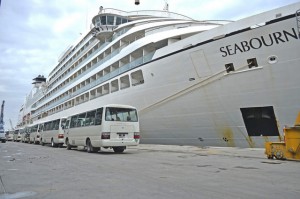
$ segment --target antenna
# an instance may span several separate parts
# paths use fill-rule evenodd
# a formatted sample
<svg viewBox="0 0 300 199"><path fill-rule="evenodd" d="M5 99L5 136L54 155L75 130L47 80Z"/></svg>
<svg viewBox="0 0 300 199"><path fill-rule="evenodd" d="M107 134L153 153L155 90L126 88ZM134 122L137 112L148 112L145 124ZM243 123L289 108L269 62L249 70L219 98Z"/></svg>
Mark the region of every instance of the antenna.
<svg viewBox="0 0 300 199"><path fill-rule="evenodd" d="M168 12L169 10L169 5L167 0L165 0L165 4L163 10Z"/></svg>
<svg viewBox="0 0 300 199"><path fill-rule="evenodd" d="M4 116L4 112L3 114L4 110L4 107L5 101L3 100L1 108L0 119L0 131L4 131L4 120L3 122Z"/></svg>
<svg viewBox="0 0 300 199"><path fill-rule="evenodd" d="M101 6L100 5L98 14L102 13L103 11L103 6Z"/></svg>

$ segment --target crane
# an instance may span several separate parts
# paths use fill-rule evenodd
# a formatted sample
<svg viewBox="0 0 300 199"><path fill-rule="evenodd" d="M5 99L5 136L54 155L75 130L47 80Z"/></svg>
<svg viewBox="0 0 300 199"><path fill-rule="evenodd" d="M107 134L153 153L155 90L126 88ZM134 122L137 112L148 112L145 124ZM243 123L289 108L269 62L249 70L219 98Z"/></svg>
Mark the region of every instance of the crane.
<svg viewBox="0 0 300 199"><path fill-rule="evenodd" d="M4 105L5 101L3 100L1 108L0 121L0 131L4 131L4 123L3 119L4 117Z"/></svg>
<svg viewBox="0 0 300 199"><path fill-rule="evenodd" d="M14 130L14 129L11 119L9 119L10 125L12 130Z"/></svg>

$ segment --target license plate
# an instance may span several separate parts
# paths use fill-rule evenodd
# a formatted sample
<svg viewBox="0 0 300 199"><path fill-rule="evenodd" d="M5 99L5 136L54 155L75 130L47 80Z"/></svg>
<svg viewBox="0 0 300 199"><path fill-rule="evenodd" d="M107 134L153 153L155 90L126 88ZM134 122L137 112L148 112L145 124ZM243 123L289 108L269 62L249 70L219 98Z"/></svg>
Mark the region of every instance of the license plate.
<svg viewBox="0 0 300 199"><path fill-rule="evenodd" d="M125 138L128 133L117 133L119 136L119 138Z"/></svg>

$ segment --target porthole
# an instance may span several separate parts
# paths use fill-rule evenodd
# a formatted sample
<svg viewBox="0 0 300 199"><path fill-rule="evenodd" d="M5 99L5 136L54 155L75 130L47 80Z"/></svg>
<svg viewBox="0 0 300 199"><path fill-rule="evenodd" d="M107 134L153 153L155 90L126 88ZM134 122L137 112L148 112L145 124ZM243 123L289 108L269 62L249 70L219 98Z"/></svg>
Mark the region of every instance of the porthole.
<svg viewBox="0 0 300 199"><path fill-rule="evenodd" d="M268 62L271 64L277 63L278 59L279 58L275 55L272 55L268 57Z"/></svg>

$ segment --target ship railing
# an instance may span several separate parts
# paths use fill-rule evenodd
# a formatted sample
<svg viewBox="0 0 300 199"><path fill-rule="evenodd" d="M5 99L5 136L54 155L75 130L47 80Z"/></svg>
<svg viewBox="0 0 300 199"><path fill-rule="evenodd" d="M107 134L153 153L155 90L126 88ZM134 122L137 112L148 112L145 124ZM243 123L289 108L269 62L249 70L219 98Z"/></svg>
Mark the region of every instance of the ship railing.
<svg viewBox="0 0 300 199"><path fill-rule="evenodd" d="M32 105L32 108L34 108L38 105L36 104L33 104L37 99L38 99L42 97L43 96L43 92L41 91L37 92L39 93L34 94L33 98L27 101L27 104L32 104L34 105Z"/></svg>
<svg viewBox="0 0 300 199"><path fill-rule="evenodd" d="M102 64L108 60L112 57L116 55L120 52L123 47L122 45L121 47L115 50L110 54L105 57L101 60L95 64L89 69L88 70L89 72L91 68L94 68ZM110 43L108 42L104 44L100 48L95 51L86 58L87 59L93 56L101 50ZM83 63L82 61L81 63L72 70L69 72L71 72L81 67L82 67ZM82 77L83 73L82 73L75 78L72 80L74 81L81 77ZM68 84L70 83L66 84L61 88L63 88L68 85L70 85ZM55 91L54 93L56 93Z"/></svg>
<svg viewBox="0 0 300 199"><path fill-rule="evenodd" d="M112 41L119 36L127 32L130 28L125 28L124 30L117 34L117 35L110 38L99 48L89 55L86 59L91 58L89 57L93 56L100 51L105 47ZM58 75L62 74L64 72L73 64L77 61L79 60L77 59L75 59L72 61L67 65L65 70L61 71ZM110 58L111 57L119 53L121 49L128 45L129 44L124 44L118 49L114 51L114 54L110 54ZM70 71L71 72L77 69L82 66L83 62L81 62L81 63ZM81 57L82 55L88 51L88 49L80 53L77 57ZM49 90L53 87L57 85L60 82L58 82L50 87L49 86ZM94 42L96 43L95 40ZM108 56L107 59L109 58Z"/></svg>
<svg viewBox="0 0 300 199"><path fill-rule="evenodd" d="M34 113L32 117L34 117L46 110L48 110L56 106L61 103L66 101L92 88L105 82L110 79L118 76L123 73L135 68L144 63L151 61L155 51L149 53L144 56L137 59L129 63L124 65L109 73L93 81L77 90L71 94L61 98L49 106L45 107L41 109L36 113ZM96 67L101 64L99 62L96 64L88 70L81 74L82 75L83 75L90 71L95 67ZM80 78L79 76L75 78Z"/></svg>
<svg viewBox="0 0 300 199"><path fill-rule="evenodd" d="M122 30L115 33L112 37L112 41L116 39L118 37L122 35L127 32L130 28L127 27L127 28L122 29Z"/></svg>
<svg viewBox="0 0 300 199"><path fill-rule="evenodd" d="M128 12L116 9L110 8L106 8L101 11L101 14L105 14L105 13L109 14L113 14L130 17L141 16L147 16L152 17L150 16L157 17L163 17L179 19L189 20L193 20L193 19L187 16L173 12L157 10L146 10L132 11Z"/></svg>
<svg viewBox="0 0 300 199"><path fill-rule="evenodd" d="M110 43L108 42L106 43L105 43L98 49L88 56L86 59L88 59L93 56L100 51L106 46ZM83 61L82 62L71 70L69 71L71 72L81 67L82 67L83 64L85 64ZM43 102L44 100L45 102L45 98L43 101L42 99L39 103L38 101L35 106L36 106ZM70 84L72 82L70 82L66 84L63 87L62 86L60 90ZM82 76L82 74L80 74L80 75L73 79L74 80L75 80ZM58 84L59 83L57 83L52 86L52 87L48 88L49 91L50 89ZM96 65L95 63L95 65L93 65L94 68L97 64L99 65L100 65L98 61ZM52 93L55 94L57 91L58 93L58 90ZM75 61L72 63L69 64L73 64Z"/></svg>
<svg viewBox="0 0 300 199"><path fill-rule="evenodd" d="M104 43L103 43L101 47L96 50L88 56L87 56L86 60L87 59L94 55L100 51L110 43L108 42ZM66 71L71 65L78 61L78 59L75 59L69 63L66 67L66 69L60 72L59 75ZM81 63L71 70L69 71L71 72L77 69L82 66L83 62L83 60ZM83 51L76 57L80 57L89 50L91 49L87 49ZM55 84L50 87L50 89L58 84L58 83ZM92 44L94 44L98 43L96 42L94 43Z"/></svg>
<svg viewBox="0 0 300 199"><path fill-rule="evenodd" d="M90 39L91 36L87 37L82 40L80 40L82 41L73 48L80 49L81 49L82 46L86 45L85 41L87 40L91 40ZM60 67L62 66L65 61L64 61L62 62L61 62L50 72L49 77L52 76L55 71ZM72 57L76 52L75 50L74 52L69 55L68 57L70 56Z"/></svg>

